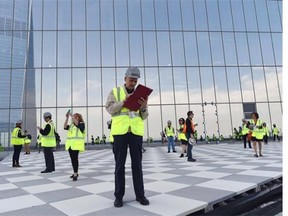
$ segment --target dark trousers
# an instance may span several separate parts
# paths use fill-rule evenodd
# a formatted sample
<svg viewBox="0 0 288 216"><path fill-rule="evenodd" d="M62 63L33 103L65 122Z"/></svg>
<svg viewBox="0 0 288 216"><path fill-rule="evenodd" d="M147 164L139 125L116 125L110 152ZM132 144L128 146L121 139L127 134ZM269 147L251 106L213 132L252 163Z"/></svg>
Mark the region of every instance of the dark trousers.
<svg viewBox="0 0 288 216"><path fill-rule="evenodd" d="M247 138L248 134L244 135L242 135L242 139L244 144L244 148L246 148L247 144L246 145L247 141ZM251 142L249 139L248 142L249 148L253 148L251 146Z"/></svg>
<svg viewBox="0 0 288 216"><path fill-rule="evenodd" d="M192 155L193 145L189 144L189 143L188 141L187 152L187 160L191 160L193 158ZM186 133L186 137L189 142L190 134L191 133Z"/></svg>
<svg viewBox="0 0 288 216"><path fill-rule="evenodd" d="M144 185L143 181L142 162L142 147L143 137L135 135L130 132L123 135L114 135L114 140L113 149L115 161L115 192L114 194L116 198L122 199L125 193L125 165L127 154L127 149L129 144L131 161L134 190L136 197L140 198L144 197Z"/></svg>
<svg viewBox="0 0 288 216"><path fill-rule="evenodd" d="M78 173L79 163L78 157L79 153L79 150L73 150L72 151L71 146L68 151L69 151L69 153L71 160L72 165L74 173Z"/></svg>
<svg viewBox="0 0 288 216"><path fill-rule="evenodd" d="M267 144L268 142L268 136L266 135L264 135L263 138L264 143Z"/></svg>
<svg viewBox="0 0 288 216"><path fill-rule="evenodd" d="M19 159L22 148L22 145L14 145L14 149L13 158L12 165L14 165L19 164Z"/></svg>
<svg viewBox="0 0 288 216"><path fill-rule="evenodd" d="M43 150L45 159L46 169L48 171L55 171L55 164L53 152L53 147L44 147L43 145Z"/></svg>
<svg viewBox="0 0 288 216"><path fill-rule="evenodd" d="M280 139L279 135L274 134L273 137L273 141L275 141L276 140L276 136L278 141L280 141Z"/></svg>

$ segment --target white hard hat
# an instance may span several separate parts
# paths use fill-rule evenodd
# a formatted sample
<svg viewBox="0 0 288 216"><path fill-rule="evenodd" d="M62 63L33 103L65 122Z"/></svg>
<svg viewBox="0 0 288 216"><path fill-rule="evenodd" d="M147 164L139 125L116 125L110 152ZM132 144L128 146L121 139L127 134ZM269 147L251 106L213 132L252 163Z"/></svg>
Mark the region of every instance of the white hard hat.
<svg viewBox="0 0 288 216"><path fill-rule="evenodd" d="M43 115L44 118L48 117L52 117L52 114L49 112L45 112Z"/></svg>

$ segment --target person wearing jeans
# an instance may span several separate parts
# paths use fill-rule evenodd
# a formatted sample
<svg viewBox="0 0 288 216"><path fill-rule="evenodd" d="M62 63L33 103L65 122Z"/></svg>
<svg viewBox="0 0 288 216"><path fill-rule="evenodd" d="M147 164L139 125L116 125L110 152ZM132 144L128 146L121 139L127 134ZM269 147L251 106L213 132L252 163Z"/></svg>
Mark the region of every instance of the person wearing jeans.
<svg viewBox="0 0 288 216"><path fill-rule="evenodd" d="M175 135L175 131L173 127L170 125L172 124L170 120L168 120L167 125L166 129L165 127L165 132L167 137L168 143L168 152L166 153L170 153L171 148L173 151L174 152L178 152L175 149L175 144L174 139Z"/></svg>

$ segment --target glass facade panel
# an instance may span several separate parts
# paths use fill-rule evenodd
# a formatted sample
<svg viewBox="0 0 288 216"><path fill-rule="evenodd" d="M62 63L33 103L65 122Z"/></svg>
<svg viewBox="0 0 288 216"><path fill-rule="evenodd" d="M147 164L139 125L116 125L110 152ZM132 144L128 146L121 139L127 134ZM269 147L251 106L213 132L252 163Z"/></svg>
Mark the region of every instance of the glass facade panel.
<svg viewBox="0 0 288 216"><path fill-rule="evenodd" d="M111 117L105 110L106 98L114 86L123 86L125 73L128 66L139 66L142 77L138 82L154 89L149 99L149 116L145 124L145 141L149 135L154 139L160 139L160 132L169 119L177 126L179 117L185 117L189 109L195 112L195 120L198 124L199 136L223 134L225 138L232 134L233 128L241 125L241 120L244 116L243 103L257 103L257 111L270 126L275 122L282 129L282 69L282 1L260 0L239 1L229 0L214 1L208 0L161 0L128 0L124 1L106 0L35 0L31 1L15 0L1 0L0 29L0 139L5 141L4 145L9 145L9 136L11 128L19 118L24 119L36 138L36 125L44 125L42 114L47 111L51 112L63 142L66 138L66 131L62 130L63 120L68 108L81 113L87 124L87 141L91 141L91 135L100 137L105 133L108 138L109 131L106 123Z"/></svg>

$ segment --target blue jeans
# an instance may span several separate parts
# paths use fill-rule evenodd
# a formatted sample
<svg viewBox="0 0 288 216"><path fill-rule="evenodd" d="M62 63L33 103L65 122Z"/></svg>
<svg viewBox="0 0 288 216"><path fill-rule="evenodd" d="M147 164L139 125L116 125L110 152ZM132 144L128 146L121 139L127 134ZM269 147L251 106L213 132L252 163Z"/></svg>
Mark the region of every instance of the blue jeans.
<svg viewBox="0 0 288 216"><path fill-rule="evenodd" d="M174 138L173 136L169 136L168 139L168 150L169 152L172 146L172 150L175 151L175 147Z"/></svg>
<svg viewBox="0 0 288 216"><path fill-rule="evenodd" d="M187 153L187 160L191 160L192 158L192 153L193 145L190 145L188 142ZM186 133L186 137L188 141L190 137L190 133Z"/></svg>

